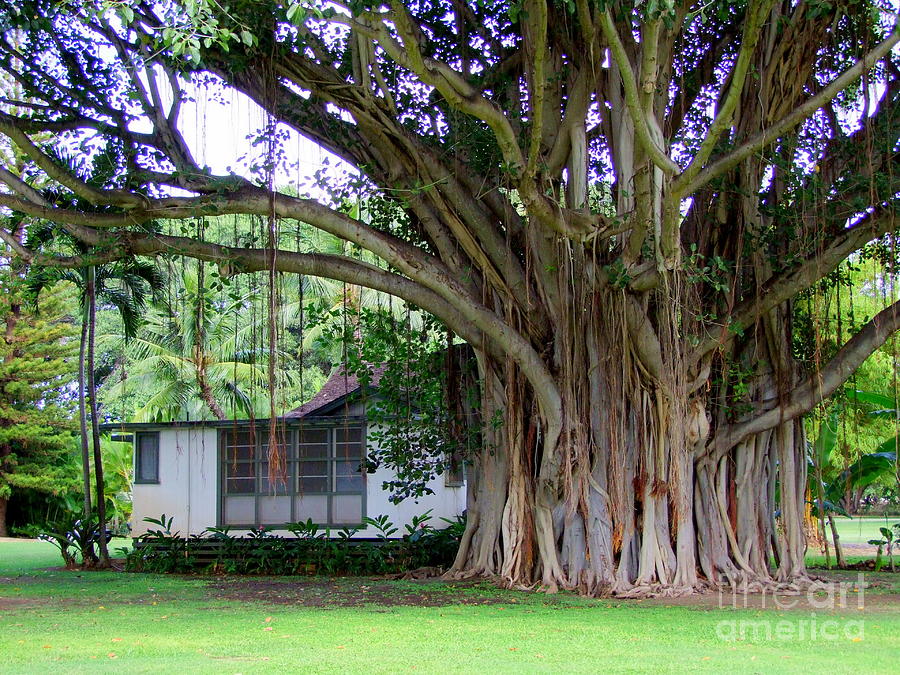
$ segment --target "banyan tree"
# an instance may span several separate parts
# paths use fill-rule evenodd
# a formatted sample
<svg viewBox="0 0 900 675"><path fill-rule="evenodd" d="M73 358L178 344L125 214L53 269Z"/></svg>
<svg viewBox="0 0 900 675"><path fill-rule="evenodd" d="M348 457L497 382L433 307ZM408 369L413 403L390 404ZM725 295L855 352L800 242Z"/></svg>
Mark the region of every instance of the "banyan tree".
<svg viewBox="0 0 900 675"><path fill-rule="evenodd" d="M793 349L794 301L871 241L892 242L895 228L900 81L896 11L872 0L820 1L415 0L410 2L247 0L179 2L21 0L0 9L0 68L11 92L0 101L0 134L19 160L0 170L5 242L33 265L79 266L131 256L180 255L218 263L223 276L262 270L327 277L389 293L438 317L476 355L483 439L471 462L467 529L451 574L497 576L508 583L623 595L689 592L706 586L804 583L806 472L803 415L843 384L853 370L898 328L897 304L872 317L827 361L805 369ZM199 162L180 115L205 86L248 97L265 111L269 159L258 176L218 175ZM320 190L298 194L277 189L278 140L289 130L310 139L351 167L360 197L388 205L389 217L363 218ZM186 228L161 235L158 223L248 213L266 221L268 236L229 246ZM75 258L31 247L9 234L20 220L51 220L92 248ZM276 244L275 227L300 220L350 243L368 256L298 251Z"/></svg>

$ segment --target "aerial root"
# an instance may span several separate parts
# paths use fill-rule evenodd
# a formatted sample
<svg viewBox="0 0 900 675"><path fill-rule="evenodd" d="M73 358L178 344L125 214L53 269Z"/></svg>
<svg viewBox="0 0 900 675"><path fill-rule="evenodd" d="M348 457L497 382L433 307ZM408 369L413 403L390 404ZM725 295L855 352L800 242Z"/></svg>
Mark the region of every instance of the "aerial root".
<svg viewBox="0 0 900 675"><path fill-rule="evenodd" d="M615 592L613 596L617 598L626 599L667 598L684 597L702 593L709 589L703 584L691 585L682 585L678 586L659 584L644 584L633 586L629 589Z"/></svg>
<svg viewBox="0 0 900 675"><path fill-rule="evenodd" d="M394 574L388 575L387 578L397 580L417 580L437 578L445 578L443 568L435 566L426 566Z"/></svg>

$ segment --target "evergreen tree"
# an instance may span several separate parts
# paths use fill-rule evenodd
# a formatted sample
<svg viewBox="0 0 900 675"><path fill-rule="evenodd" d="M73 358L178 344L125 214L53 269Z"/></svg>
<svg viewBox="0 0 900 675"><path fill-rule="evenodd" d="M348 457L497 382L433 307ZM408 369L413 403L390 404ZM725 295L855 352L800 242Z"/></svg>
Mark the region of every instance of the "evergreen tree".
<svg viewBox="0 0 900 675"><path fill-rule="evenodd" d="M16 490L29 489L55 494L78 489L77 482L65 468L65 459L73 441L73 419L68 393L73 380L77 345L74 325L68 321L64 308L71 303L71 295L64 286L58 285L43 292L32 302L28 302L21 276L7 267L0 272L0 326L4 330L0 339L0 536L7 536L6 510L9 500L15 497Z"/></svg>

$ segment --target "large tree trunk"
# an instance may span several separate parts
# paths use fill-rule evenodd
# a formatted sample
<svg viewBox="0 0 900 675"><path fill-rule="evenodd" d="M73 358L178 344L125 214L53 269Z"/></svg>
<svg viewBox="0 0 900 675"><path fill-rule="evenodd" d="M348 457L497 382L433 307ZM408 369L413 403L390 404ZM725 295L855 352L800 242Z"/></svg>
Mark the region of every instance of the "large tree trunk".
<svg viewBox="0 0 900 675"><path fill-rule="evenodd" d="M550 359L563 397L564 428L556 445L548 449L531 387L512 362L500 364L479 352L486 439L471 482L467 529L451 575L495 575L509 585L576 589L587 594L627 596L684 594L708 587L735 586L751 589L805 580L804 487L806 483L803 425L795 420L750 437L718 456L709 442L712 428L732 412L720 410L721 401L709 401L706 387L691 386L671 305L660 298L641 307L619 289L596 289L585 297L579 321L562 321ZM772 373L763 373L752 387L760 395L773 388ZM651 320L653 332L640 324ZM775 555L780 563L775 569L770 562Z"/></svg>

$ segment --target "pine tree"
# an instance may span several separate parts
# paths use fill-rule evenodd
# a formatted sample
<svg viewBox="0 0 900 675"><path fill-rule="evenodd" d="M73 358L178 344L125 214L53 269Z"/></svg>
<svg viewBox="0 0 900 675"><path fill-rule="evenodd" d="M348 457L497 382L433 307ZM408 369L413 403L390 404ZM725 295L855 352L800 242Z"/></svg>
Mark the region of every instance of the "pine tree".
<svg viewBox="0 0 900 675"><path fill-rule="evenodd" d="M68 394L74 379L77 345L74 327L66 315L66 300L71 301L71 294L65 286L57 284L29 302L21 275L7 268L0 271L0 374L0 536L7 536L6 510L17 489L31 489L54 494L78 489L77 481L65 469L65 455L72 447L74 422Z"/></svg>

